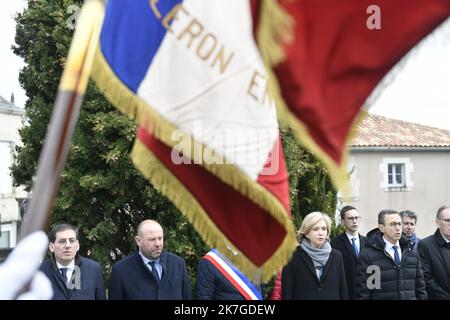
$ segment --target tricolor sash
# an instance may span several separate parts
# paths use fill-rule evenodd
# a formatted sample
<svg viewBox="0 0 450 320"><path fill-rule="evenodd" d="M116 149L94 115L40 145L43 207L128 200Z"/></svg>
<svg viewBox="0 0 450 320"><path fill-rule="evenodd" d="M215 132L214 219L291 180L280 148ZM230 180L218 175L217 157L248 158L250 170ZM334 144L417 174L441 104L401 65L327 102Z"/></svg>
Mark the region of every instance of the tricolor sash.
<svg viewBox="0 0 450 320"><path fill-rule="evenodd" d="M221 255L216 249L212 249L211 251L206 254L203 258L211 262L225 277L239 292L247 300L262 300L261 294L258 290L243 273Z"/></svg>

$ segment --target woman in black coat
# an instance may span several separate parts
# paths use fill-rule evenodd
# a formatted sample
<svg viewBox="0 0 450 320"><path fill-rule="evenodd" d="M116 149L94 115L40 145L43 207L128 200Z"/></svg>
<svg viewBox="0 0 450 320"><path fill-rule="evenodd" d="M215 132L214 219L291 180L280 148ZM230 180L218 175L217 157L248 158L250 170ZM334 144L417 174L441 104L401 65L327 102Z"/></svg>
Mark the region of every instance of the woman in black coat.
<svg viewBox="0 0 450 320"><path fill-rule="evenodd" d="M329 241L329 237L331 228L331 221L328 215L318 212L314 212L307 215L304 219L300 228L299 235L299 245L290 262L283 268L282 277L282 299L286 300L297 299L324 300L335 300L348 299L347 289L342 256L340 252L331 248Z"/></svg>

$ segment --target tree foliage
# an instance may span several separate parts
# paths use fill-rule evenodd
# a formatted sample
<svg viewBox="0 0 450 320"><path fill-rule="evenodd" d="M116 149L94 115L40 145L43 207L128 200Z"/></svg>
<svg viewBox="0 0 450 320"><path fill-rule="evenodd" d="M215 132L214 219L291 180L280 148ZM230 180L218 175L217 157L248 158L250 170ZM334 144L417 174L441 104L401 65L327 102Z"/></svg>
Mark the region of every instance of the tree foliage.
<svg viewBox="0 0 450 320"><path fill-rule="evenodd" d="M293 133L290 129L282 129L282 139L285 157L289 173L290 195L293 221L298 230L303 218L309 213L315 211L320 211L329 214L331 218L334 218L334 214L336 207L336 192L326 171L322 164L310 153L297 143Z"/></svg>
<svg viewBox="0 0 450 320"><path fill-rule="evenodd" d="M64 170L51 224L66 222L79 226L80 253L98 261L105 268L105 279L109 278L110 264L135 250L134 238L136 225L144 219L150 218L159 221L165 229L165 248L185 258L192 279L195 275L198 259L209 249L183 215L135 169L129 157L134 140L136 125L113 108L97 90L91 82L87 91ZM17 27L15 53L24 59L26 65L20 74L20 81L28 96L24 126L20 131L23 147L17 147L13 169L13 177L15 185L25 185L29 191L51 114L55 97L73 32L67 24L72 15L67 10L72 4L81 5L81 1L71 0L30 0L28 8L16 17ZM326 172L314 158L297 144L289 130L282 130L283 142L289 174L294 221L298 224L306 213L315 210L334 212L335 195Z"/></svg>

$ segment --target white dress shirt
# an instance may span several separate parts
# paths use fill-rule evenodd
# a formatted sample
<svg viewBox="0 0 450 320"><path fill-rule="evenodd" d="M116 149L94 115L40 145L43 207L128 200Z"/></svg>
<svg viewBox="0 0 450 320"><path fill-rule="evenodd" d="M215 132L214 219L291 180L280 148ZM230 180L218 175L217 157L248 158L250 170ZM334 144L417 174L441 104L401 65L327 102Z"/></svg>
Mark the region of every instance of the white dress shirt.
<svg viewBox="0 0 450 320"><path fill-rule="evenodd" d="M393 248L394 245L397 246L398 249L397 249L399 256L400 261L401 261L402 255L401 249L398 240L396 244L393 244L391 243L383 237L384 242L386 243L385 250L392 258L394 262L395 261L394 254L395 252Z"/></svg>
<svg viewBox="0 0 450 320"><path fill-rule="evenodd" d="M154 265L158 273L160 280L162 277L161 278L162 272L162 266L160 263L160 258L159 258L155 260L151 260L147 258L139 251L139 253L144 263L150 271L151 272L152 272L152 268L150 264L149 263L150 261L154 262Z"/></svg>
<svg viewBox="0 0 450 320"><path fill-rule="evenodd" d="M352 242L353 243L352 239L355 238L356 238L355 243L359 253L361 252L360 243L359 234L355 235L357 236L350 235L350 234L346 232L346 234L348 238L351 245L352 246L353 246Z"/></svg>
<svg viewBox="0 0 450 320"><path fill-rule="evenodd" d="M61 264L57 261L56 262L58 270L58 272L62 273L61 272L60 269L63 268L67 268L66 275L66 284L68 283L71 278L74 271L75 264L75 260L72 260L72 262L68 264L70 265L65 266Z"/></svg>

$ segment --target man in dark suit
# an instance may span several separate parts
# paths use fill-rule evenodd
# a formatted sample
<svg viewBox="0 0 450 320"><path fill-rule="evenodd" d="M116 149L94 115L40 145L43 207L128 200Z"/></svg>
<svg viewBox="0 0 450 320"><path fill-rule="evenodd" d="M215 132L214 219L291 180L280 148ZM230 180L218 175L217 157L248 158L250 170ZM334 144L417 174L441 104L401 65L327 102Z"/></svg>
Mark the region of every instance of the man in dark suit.
<svg viewBox="0 0 450 320"><path fill-rule="evenodd" d="M366 238L358 233L361 217L357 209L351 206L344 206L340 211L341 222L345 228L345 232L331 240L331 246L342 253L346 278L349 299L354 299L354 279L357 261L361 249L364 248Z"/></svg>
<svg viewBox="0 0 450 320"><path fill-rule="evenodd" d="M435 233L418 242L418 249L423 271L429 299L442 300L450 300L450 206L442 206L437 210L436 221L437 229Z"/></svg>
<svg viewBox="0 0 450 320"><path fill-rule="evenodd" d="M378 217L378 225L379 231L374 233L371 237L367 238L365 246L358 259L355 274L354 300L427 300L427 295L422 267L417 252L413 250L414 242L405 238L402 234L402 222L400 214L396 211L391 209L386 209L379 212Z"/></svg>
<svg viewBox="0 0 450 320"><path fill-rule="evenodd" d="M163 252L164 237L161 225L155 221L151 220L144 220L138 227L135 240L139 250L121 260L113 265L109 285L109 299L114 300L187 300L191 299L191 289L186 265L184 260L174 254L167 252Z"/></svg>
<svg viewBox="0 0 450 320"><path fill-rule="evenodd" d="M52 229L49 235L49 249L52 254L50 258L43 262L40 269L48 278L52 284L54 293L52 300L105 300L105 292L101 267L97 262L79 255L78 229L70 224L59 224Z"/></svg>

